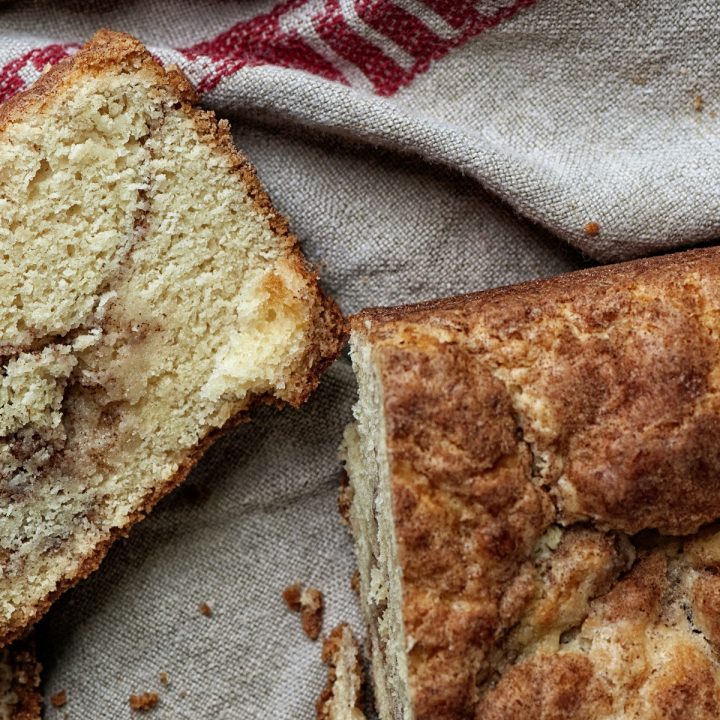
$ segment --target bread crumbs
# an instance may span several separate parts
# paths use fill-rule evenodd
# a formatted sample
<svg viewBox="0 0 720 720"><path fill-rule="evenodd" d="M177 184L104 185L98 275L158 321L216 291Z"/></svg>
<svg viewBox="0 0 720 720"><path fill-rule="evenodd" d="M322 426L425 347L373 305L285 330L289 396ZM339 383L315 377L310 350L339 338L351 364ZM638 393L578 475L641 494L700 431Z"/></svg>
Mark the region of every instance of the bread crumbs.
<svg viewBox="0 0 720 720"><path fill-rule="evenodd" d="M130 696L129 701L131 709L142 712L148 711L154 708L158 704L159 698L158 693L152 692L146 692L136 695Z"/></svg>
<svg viewBox="0 0 720 720"><path fill-rule="evenodd" d="M287 587L282 594L283 599L290 610L300 613L302 629L310 640L317 640L321 632L324 612L324 600L322 592L315 588L311 587L302 588L301 583L296 583Z"/></svg>
<svg viewBox="0 0 720 720"><path fill-rule="evenodd" d="M199 610L202 615L206 617L211 617L213 613L211 608L207 602L204 602L199 605Z"/></svg>
<svg viewBox="0 0 720 720"><path fill-rule="evenodd" d="M593 221L586 224L583 229L584 233L589 236L597 236L600 231L600 225L596 222Z"/></svg>
<svg viewBox="0 0 720 720"><path fill-rule="evenodd" d="M52 706L56 708L60 708L64 706L67 702L67 695L66 690L63 689L53 694L50 699Z"/></svg>
<svg viewBox="0 0 720 720"><path fill-rule="evenodd" d="M299 612L301 608L300 599L302 588L301 583L298 582L286 587L282 594L283 599L289 609L295 612Z"/></svg>

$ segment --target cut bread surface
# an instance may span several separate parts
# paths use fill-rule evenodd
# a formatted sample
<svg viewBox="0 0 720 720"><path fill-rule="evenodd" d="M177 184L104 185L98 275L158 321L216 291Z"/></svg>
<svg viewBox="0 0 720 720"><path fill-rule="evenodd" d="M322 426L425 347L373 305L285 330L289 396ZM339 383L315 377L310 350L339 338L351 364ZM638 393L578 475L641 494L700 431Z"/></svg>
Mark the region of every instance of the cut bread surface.
<svg viewBox="0 0 720 720"><path fill-rule="evenodd" d="M341 623L325 639L323 645L322 658L329 668L326 686L316 704L316 720L367 720L362 708L364 677L360 656L359 647L351 630L347 624Z"/></svg>
<svg viewBox="0 0 720 720"><path fill-rule="evenodd" d="M0 357L0 382L0 641L6 642L38 617L57 593L95 568L112 539L136 520L182 478L219 430L244 416L257 401L300 405L343 343L344 323L335 305L323 296L284 220L274 210L250 166L233 148L227 123L196 107L192 89L179 71L162 69L136 39L103 30L73 58L48 71L31 90L0 108Z"/></svg>
<svg viewBox="0 0 720 720"><path fill-rule="evenodd" d="M381 720L508 720L519 717L556 719L661 720L678 717L710 719L720 716L720 578L720 337L720 250L708 249L576 273L540 282L405 308L369 310L351 319L351 353L360 391L353 424L345 432L344 456L352 491L350 516L361 580L361 602L369 630L375 692Z"/></svg>

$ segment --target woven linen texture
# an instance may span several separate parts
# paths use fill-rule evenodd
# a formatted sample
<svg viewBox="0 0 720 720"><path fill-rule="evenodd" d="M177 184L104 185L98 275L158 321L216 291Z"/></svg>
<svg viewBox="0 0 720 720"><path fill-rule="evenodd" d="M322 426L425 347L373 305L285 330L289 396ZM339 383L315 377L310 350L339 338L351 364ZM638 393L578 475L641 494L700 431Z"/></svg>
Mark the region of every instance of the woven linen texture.
<svg viewBox="0 0 720 720"><path fill-rule="evenodd" d="M32 84L46 65L68 56L99 27L136 34L163 61L179 64L200 90L203 104L232 121L236 142L252 160L279 210L289 216L310 260L319 266L324 285L348 314L369 305L405 303L574 270L589 261L612 261L715 239L720 225L719 14L716 2L531 0L291 0L281 3L264 0L128 0L18 0L0 3L0 100ZM317 585L327 596L326 632L345 619L363 636L355 598L348 584L354 567L351 546L337 515L338 446L357 391L346 356L332 366L312 400L299 411L264 411L213 446L187 482L117 546L94 576L59 601L39 627L47 696L65 688L69 704L49 717L129 718L128 695L151 690L161 693L154 719L309 719L324 678L319 645L303 637L298 618L284 609L280 591L295 580ZM199 613L202 601L213 607L211 618Z"/></svg>

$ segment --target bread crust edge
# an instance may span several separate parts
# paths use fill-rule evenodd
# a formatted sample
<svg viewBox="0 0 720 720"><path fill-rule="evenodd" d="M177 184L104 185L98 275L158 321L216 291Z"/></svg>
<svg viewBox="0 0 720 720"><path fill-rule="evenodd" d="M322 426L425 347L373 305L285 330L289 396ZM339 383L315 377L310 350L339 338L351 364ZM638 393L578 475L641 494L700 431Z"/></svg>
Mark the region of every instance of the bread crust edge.
<svg viewBox="0 0 720 720"><path fill-rule="evenodd" d="M168 84L195 123L199 133L212 141L216 148L230 159L231 171L239 175L257 210L268 218L272 232L281 239L292 267L304 279L310 297L311 313L311 328L307 349L297 361L291 373L294 383L285 397L279 398L269 393L252 397L246 407L233 416L220 428L209 431L189 450L175 473L162 484L149 492L122 526L114 528L97 544L93 553L86 558L73 576L66 578L25 616L0 627L0 646L4 646L25 635L63 593L94 572L98 568L115 540L128 535L131 528L146 516L158 502L181 483L212 444L231 429L249 420L252 412L260 405L299 407L316 388L323 373L342 351L348 335L348 325L337 304L323 292L318 283L318 277L302 254L299 239L290 232L287 220L275 209L254 168L234 145L227 120L216 121L214 112L201 109L194 89L182 71L175 67L166 70L154 59L140 41L127 34L104 29L97 32L89 42L75 55L62 61L48 70L29 88L0 105L0 133L9 122L42 105L71 81L75 73L97 72L134 63L136 67L144 67L157 74L160 81Z"/></svg>

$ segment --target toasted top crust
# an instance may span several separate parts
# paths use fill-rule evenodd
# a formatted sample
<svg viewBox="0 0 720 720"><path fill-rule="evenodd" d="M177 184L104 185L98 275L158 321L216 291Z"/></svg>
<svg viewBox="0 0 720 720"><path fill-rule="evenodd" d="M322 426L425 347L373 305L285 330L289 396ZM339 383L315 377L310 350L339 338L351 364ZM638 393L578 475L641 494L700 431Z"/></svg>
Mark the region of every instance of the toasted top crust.
<svg viewBox="0 0 720 720"><path fill-rule="evenodd" d="M650 526L672 534L685 534L720 516L720 402L718 398L720 309L720 250L706 249L580 272L552 279L403 309L365 311L352 319L353 330L368 335L381 362L393 366L395 353L408 353L408 371L421 373L430 356L454 377L444 384L463 381L456 373L476 376L480 367L487 389L477 389L480 405L487 406L487 395L506 387L525 442L543 464L542 485L549 488L564 521L591 520L609 528L634 533ZM434 413L453 423L455 433L474 434L475 426L458 423L454 409L433 401ZM390 391L397 382L390 369L386 379ZM413 407L402 412L413 419Z"/></svg>
<svg viewBox="0 0 720 720"><path fill-rule="evenodd" d="M382 386L398 555L403 574L403 613L415 720L470 718L667 718L692 697L690 717L715 718L720 710L720 671L715 654L713 611L719 595L714 579L717 539L702 536L703 561L688 558L688 544L665 536L690 534L720 517L720 335L720 250L706 249L566 275L559 278L404 308L367 310L351 319L352 333L371 345Z"/></svg>
<svg viewBox="0 0 720 720"><path fill-rule="evenodd" d="M103 29L95 33L92 39L74 57L66 58L50 68L28 89L15 95L0 105L0 133L9 123L19 120L29 112L35 113L42 112L50 100L79 78L97 74L112 68L154 69L161 74L165 73L154 60L143 44L129 34ZM171 68L167 74L167 79L180 100L192 104L198 103L197 96L190 82L177 68Z"/></svg>

